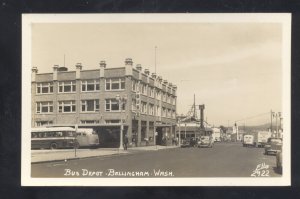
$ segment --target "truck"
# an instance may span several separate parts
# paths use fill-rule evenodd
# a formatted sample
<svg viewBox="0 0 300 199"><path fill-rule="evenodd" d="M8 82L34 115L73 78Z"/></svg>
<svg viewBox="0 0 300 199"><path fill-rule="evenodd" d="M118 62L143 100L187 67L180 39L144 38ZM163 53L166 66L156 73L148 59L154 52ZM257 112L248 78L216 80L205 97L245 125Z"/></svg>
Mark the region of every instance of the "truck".
<svg viewBox="0 0 300 199"><path fill-rule="evenodd" d="M220 142L221 140L221 129L219 128L212 128L212 133L213 141L216 142Z"/></svg>
<svg viewBox="0 0 300 199"><path fill-rule="evenodd" d="M268 140L271 136L271 132L265 131L254 131L256 132L247 133L247 135L252 135L253 137L253 142L252 144L250 143L245 144L247 145L253 145L255 147L264 147L266 144ZM245 143L245 138L246 134L244 137L244 142L242 143ZM249 138L248 141L249 143Z"/></svg>

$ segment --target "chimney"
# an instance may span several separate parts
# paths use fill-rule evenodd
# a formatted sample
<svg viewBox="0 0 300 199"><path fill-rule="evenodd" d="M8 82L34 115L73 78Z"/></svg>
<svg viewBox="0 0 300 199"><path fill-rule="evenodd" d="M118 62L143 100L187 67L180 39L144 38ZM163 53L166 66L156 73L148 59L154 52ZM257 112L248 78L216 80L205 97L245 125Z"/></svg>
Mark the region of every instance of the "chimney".
<svg viewBox="0 0 300 199"><path fill-rule="evenodd" d="M132 76L133 64L133 62L131 58L126 58L125 61L125 75L128 76Z"/></svg>
<svg viewBox="0 0 300 199"><path fill-rule="evenodd" d="M150 73L149 69L145 69L144 72L148 77Z"/></svg>
<svg viewBox="0 0 300 199"><path fill-rule="evenodd" d="M125 61L125 66L132 66L133 64L133 62L131 58L126 58Z"/></svg>
<svg viewBox="0 0 300 199"><path fill-rule="evenodd" d="M170 82L169 81L169 86L172 87L172 83Z"/></svg>
<svg viewBox="0 0 300 199"><path fill-rule="evenodd" d="M152 73L152 78L155 79L156 79L157 76L156 73Z"/></svg>
<svg viewBox="0 0 300 199"><path fill-rule="evenodd" d="M36 81L36 75L38 72L38 71L37 67L32 67L32 70L31 81L34 82Z"/></svg>
<svg viewBox="0 0 300 199"><path fill-rule="evenodd" d="M82 64L80 63L78 63L74 66L76 66L76 79L80 79L80 73L82 69Z"/></svg>
<svg viewBox="0 0 300 199"><path fill-rule="evenodd" d="M59 65L54 65L53 68L53 81L57 81L57 76Z"/></svg>
<svg viewBox="0 0 300 199"><path fill-rule="evenodd" d="M176 84L175 86L174 84L173 87L176 91L177 87Z"/></svg>
<svg viewBox="0 0 300 199"><path fill-rule="evenodd" d="M106 63L103 59L101 62L100 60L100 67L106 68Z"/></svg>
<svg viewBox="0 0 300 199"><path fill-rule="evenodd" d="M141 72L142 71L142 67L141 64L137 64L136 67L137 70Z"/></svg>
<svg viewBox="0 0 300 199"><path fill-rule="evenodd" d="M103 59L102 62L101 60L99 64L100 66L100 78L104 78L104 72L106 67L106 63Z"/></svg>
<svg viewBox="0 0 300 199"><path fill-rule="evenodd" d="M162 82L167 85L169 83L167 82L169 81L165 80Z"/></svg>
<svg viewBox="0 0 300 199"><path fill-rule="evenodd" d="M158 76L158 79L161 83L162 79L162 76Z"/></svg>

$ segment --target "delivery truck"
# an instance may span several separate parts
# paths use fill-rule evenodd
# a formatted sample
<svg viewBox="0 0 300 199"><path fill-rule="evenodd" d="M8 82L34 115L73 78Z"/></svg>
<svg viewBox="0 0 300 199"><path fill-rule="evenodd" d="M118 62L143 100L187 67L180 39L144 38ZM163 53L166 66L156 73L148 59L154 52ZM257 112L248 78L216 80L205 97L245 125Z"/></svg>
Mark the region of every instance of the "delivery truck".
<svg viewBox="0 0 300 199"><path fill-rule="evenodd" d="M246 145L253 145L255 147L264 147L266 144L268 140L271 136L271 132L265 131L257 131L255 132L247 133L247 135L252 135L253 138L251 139L253 140L251 144L249 141ZM245 140L245 135L244 137L244 142Z"/></svg>

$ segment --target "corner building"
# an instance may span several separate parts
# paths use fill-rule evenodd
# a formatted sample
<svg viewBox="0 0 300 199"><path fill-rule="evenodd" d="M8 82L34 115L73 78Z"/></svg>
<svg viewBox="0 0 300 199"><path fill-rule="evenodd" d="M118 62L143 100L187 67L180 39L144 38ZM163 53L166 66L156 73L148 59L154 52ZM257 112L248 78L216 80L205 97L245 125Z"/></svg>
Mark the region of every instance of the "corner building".
<svg viewBox="0 0 300 199"><path fill-rule="evenodd" d="M93 128L98 133L100 140L102 146L112 147L119 146L121 123L125 124L123 135L127 134L131 146L157 145L172 145L172 140L175 136L176 116L176 93L177 87L153 73L150 76L150 72L147 68L142 72L142 67L139 63L134 69L132 59L128 58L125 61L125 66L116 68L106 68L106 62L101 60L99 69L91 70L83 70L83 66L80 63L76 64L76 71L70 71L66 68L54 64L53 73L47 73L39 74L37 67L32 67L32 127L43 126L78 126L78 128ZM117 95L123 99L123 104L117 100Z"/></svg>

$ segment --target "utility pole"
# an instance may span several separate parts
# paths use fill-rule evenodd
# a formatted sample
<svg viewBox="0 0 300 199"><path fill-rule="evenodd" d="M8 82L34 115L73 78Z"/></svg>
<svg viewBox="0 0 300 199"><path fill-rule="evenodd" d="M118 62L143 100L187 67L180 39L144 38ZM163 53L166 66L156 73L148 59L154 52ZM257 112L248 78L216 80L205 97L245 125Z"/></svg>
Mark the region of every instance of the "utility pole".
<svg viewBox="0 0 300 199"><path fill-rule="evenodd" d="M194 96L194 106L193 104L194 108L194 118L196 121L196 113L195 100L195 93Z"/></svg>
<svg viewBox="0 0 300 199"><path fill-rule="evenodd" d="M272 125L272 121L273 113L271 109L271 127L270 128L272 134L273 132Z"/></svg>

